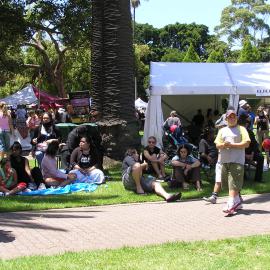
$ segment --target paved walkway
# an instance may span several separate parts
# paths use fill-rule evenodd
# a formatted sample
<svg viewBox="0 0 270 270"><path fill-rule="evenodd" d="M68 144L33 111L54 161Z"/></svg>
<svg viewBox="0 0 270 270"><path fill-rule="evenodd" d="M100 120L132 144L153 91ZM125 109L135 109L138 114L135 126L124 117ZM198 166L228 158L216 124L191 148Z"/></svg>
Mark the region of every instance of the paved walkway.
<svg viewBox="0 0 270 270"><path fill-rule="evenodd" d="M221 211L226 199L220 199L217 205L209 205L202 200L186 201L168 204L164 202L137 204L91 207L43 211L39 211L8 213L0 213L0 258L13 258L26 255L45 254L56 254L68 251L75 251L123 247L124 246L138 246L161 243L169 241L179 241L210 240L259 234L270 234L270 194L260 195L244 196L245 201L244 210L232 217L225 217Z"/></svg>

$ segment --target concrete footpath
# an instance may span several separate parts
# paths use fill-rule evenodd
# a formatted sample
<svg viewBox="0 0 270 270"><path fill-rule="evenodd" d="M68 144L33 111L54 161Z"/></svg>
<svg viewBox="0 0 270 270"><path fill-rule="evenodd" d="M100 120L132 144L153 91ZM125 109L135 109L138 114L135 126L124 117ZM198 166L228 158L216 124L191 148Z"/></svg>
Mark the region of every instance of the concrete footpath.
<svg viewBox="0 0 270 270"><path fill-rule="evenodd" d="M0 258L2 259L41 254L45 255L62 253L66 251L76 251L115 248L126 246L139 246L162 243L170 241L187 241L220 239L252 235L270 234L270 194L244 196L245 203L244 208L237 215L230 217L225 217L221 211L227 198L220 199L216 205L210 205L201 200L183 201L169 204L164 202L120 205L51 210L45 211L18 212L10 213L0 213Z"/></svg>

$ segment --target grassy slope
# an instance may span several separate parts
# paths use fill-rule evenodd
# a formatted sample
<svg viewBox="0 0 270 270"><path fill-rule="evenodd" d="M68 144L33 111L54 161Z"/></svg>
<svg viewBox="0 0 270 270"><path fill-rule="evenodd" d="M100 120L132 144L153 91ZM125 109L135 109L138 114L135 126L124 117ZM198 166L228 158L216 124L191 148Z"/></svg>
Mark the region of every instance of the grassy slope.
<svg viewBox="0 0 270 270"><path fill-rule="evenodd" d="M61 269L96 269L94 270L102 269L106 270L115 269L126 269L139 270L143 269L152 270L166 270L193 269L191 270L202 269L217 269L221 270L230 269L270 269L270 236L254 236L237 239L231 239L215 241L204 241L188 243L179 242L136 248L124 248L113 250L93 251L89 252L71 253L66 253L62 255L52 256L41 256L25 257L17 259L4 261L0 261L0 269L6 270L13 269L17 269L24 270L33 269L37 270L42 269L52 269L56 270ZM33 264L36 267L32 268Z"/></svg>

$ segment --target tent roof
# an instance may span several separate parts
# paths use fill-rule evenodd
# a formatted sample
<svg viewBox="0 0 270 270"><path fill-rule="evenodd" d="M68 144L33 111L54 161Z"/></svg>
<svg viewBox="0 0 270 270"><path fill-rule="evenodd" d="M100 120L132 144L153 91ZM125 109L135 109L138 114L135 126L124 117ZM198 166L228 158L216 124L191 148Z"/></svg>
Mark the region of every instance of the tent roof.
<svg viewBox="0 0 270 270"><path fill-rule="evenodd" d="M61 103L67 99L63 98L62 98L55 96L52 95L40 90L34 86L33 87L33 88L35 95L37 98L38 100L40 97L40 103L42 107L62 107L63 105L58 103Z"/></svg>
<svg viewBox="0 0 270 270"><path fill-rule="evenodd" d="M135 101L135 108L147 108L148 103L143 101L141 98L137 98Z"/></svg>
<svg viewBox="0 0 270 270"><path fill-rule="evenodd" d="M187 95L230 94L256 94L257 89L270 89L270 63L181 63L159 62L151 62L150 82L151 88L151 95Z"/></svg>
<svg viewBox="0 0 270 270"><path fill-rule="evenodd" d="M26 105L27 104L31 104L37 102L37 98L34 93L32 86L33 85L30 85L9 96L2 99L0 100L2 101L9 105L18 106L16 105L22 104Z"/></svg>

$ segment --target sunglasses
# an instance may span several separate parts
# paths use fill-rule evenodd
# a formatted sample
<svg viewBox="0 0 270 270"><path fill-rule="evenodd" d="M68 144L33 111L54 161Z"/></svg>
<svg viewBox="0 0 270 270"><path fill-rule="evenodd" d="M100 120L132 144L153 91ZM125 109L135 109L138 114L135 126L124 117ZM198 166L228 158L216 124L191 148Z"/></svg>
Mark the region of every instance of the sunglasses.
<svg viewBox="0 0 270 270"><path fill-rule="evenodd" d="M149 144L155 144L157 142L153 141L148 141Z"/></svg>

